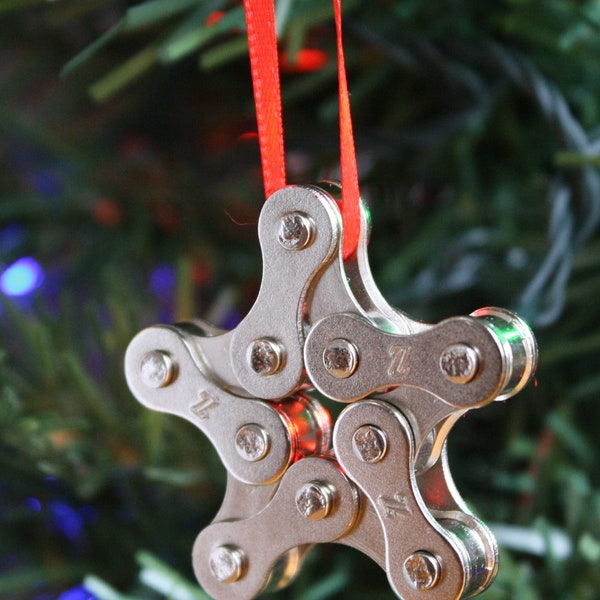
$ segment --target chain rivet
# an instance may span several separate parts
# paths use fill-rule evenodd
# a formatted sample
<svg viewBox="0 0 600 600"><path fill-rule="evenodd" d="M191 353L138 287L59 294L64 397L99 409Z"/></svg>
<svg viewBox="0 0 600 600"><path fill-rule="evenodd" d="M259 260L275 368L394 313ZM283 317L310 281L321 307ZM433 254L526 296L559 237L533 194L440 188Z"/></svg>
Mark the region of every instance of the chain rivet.
<svg viewBox="0 0 600 600"><path fill-rule="evenodd" d="M342 338L331 340L328 344L323 352L323 363L328 373L338 379L344 379L350 377L355 371L358 365L359 357L358 350L352 342Z"/></svg>
<svg viewBox="0 0 600 600"><path fill-rule="evenodd" d="M302 486L298 491L295 498L297 508L302 516L313 521L318 521L327 517L330 513L332 509L334 501L335 490L332 486L322 482L317 481L313 481Z"/></svg>
<svg viewBox="0 0 600 600"><path fill-rule="evenodd" d="M376 426L370 425L364 425L357 429L353 435L352 444L355 453L361 461L371 464L377 463L383 459L387 450L387 438L384 432Z"/></svg>
<svg viewBox="0 0 600 600"><path fill-rule="evenodd" d="M221 583L232 583L239 580L243 575L245 563L245 553L239 548L232 545L223 545L212 550L209 559L209 568L213 576Z"/></svg>
<svg viewBox="0 0 600 600"><path fill-rule="evenodd" d="M288 250L302 250L309 246L312 242L314 225L309 217L299 212L294 212L286 214L282 217L278 234L278 240L282 247Z"/></svg>
<svg viewBox="0 0 600 600"><path fill-rule="evenodd" d="M429 590L436 586L439 580L441 573L441 565L439 559L428 552L423 551L419 551L410 555L405 561L403 567L404 575L407 582L416 590Z"/></svg>
<svg viewBox="0 0 600 600"><path fill-rule="evenodd" d="M442 352L439 363L441 371L447 379L456 384L465 384L472 380L477 374L479 367L479 355L475 349L463 343L457 343L449 346Z"/></svg>
<svg viewBox="0 0 600 600"><path fill-rule="evenodd" d="M270 447L270 441L268 433L264 428L257 424L250 423L244 425L238 429L235 438L235 446L240 457L249 462L258 462L268 454Z"/></svg>
<svg viewBox="0 0 600 600"><path fill-rule="evenodd" d="M250 368L257 374L263 376L269 376L278 372L283 365L283 351L279 344L274 340L269 338L263 338L252 342L248 348L247 354L247 358Z"/></svg>
<svg viewBox="0 0 600 600"><path fill-rule="evenodd" d="M173 381L175 373L175 366L173 361L168 353L158 350L152 350L144 355L140 364L140 370L141 378L145 385L151 388L156 389L167 386Z"/></svg>

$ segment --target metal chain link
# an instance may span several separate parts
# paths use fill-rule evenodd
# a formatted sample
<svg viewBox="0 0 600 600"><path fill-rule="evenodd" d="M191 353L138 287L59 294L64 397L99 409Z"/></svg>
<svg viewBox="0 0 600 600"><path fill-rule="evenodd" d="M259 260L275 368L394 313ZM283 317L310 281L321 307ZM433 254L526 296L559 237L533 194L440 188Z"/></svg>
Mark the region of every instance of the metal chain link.
<svg viewBox="0 0 600 600"><path fill-rule="evenodd" d="M175 414L192 422L211 440L229 474L223 505L212 523L199 534L193 549L194 570L202 587L217 600L245 600L288 584L300 568L311 545L335 541L359 549L385 569L390 585L399 598L446 600L472 596L489 587L497 571L498 557L495 539L486 526L469 511L452 482L445 450L447 437L457 419L467 411L516 394L532 378L537 362L537 347L532 332L521 318L501 308L487 308L433 325L421 323L387 304L375 285L368 266L366 211L357 253L345 261L341 252L342 224L338 207L340 187L327 182L318 186L289 186L275 193L265 204L258 224L263 258L263 277L256 303L234 331L222 332L199 321L186 326L154 326L139 333L130 344L125 359L127 382L138 400L151 409ZM349 404L334 423L314 390L328 399Z"/></svg>

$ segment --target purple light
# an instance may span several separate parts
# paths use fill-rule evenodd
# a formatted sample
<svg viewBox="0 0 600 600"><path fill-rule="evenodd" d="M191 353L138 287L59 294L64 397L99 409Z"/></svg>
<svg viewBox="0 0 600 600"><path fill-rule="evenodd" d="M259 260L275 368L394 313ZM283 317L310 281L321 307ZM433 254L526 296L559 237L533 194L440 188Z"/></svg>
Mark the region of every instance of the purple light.
<svg viewBox="0 0 600 600"><path fill-rule="evenodd" d="M33 512L40 513L42 509L42 504L39 499L38 499L34 497L30 497L25 500L25 503L29 509L33 511Z"/></svg>
<svg viewBox="0 0 600 600"><path fill-rule="evenodd" d="M50 503L51 519L52 524L64 535L71 541L77 541L83 533L85 524L83 518L76 509L64 501L60 500L54 500Z"/></svg>
<svg viewBox="0 0 600 600"><path fill-rule="evenodd" d="M227 330L233 329L239 324L242 319L241 313L233 308L227 311L221 320L220 326Z"/></svg>
<svg viewBox="0 0 600 600"><path fill-rule="evenodd" d="M96 597L83 586L81 585L70 589L63 592L59 595L57 600L96 600Z"/></svg>
<svg viewBox="0 0 600 600"><path fill-rule="evenodd" d="M174 266L164 263L157 266L152 272L150 278L150 286L154 294L160 299L165 300L170 298L175 287L176 281L176 274Z"/></svg>
<svg viewBox="0 0 600 600"><path fill-rule="evenodd" d="M30 293L42 283L44 276L43 270L37 261L30 257L25 257L18 260L5 269L0 276L0 290L5 294L9 296L23 296Z"/></svg>

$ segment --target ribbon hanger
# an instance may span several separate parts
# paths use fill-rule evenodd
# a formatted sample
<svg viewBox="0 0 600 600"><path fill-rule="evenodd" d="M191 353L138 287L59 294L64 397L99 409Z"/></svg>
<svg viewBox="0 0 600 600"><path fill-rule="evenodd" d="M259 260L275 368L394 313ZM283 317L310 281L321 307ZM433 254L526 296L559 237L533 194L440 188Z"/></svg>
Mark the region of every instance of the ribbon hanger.
<svg viewBox="0 0 600 600"><path fill-rule="evenodd" d="M251 69L265 194L267 198L286 185L285 159L275 9L274 0L244 0ZM340 206L343 223L343 255L346 259L355 252L361 231L360 196L354 139L342 39L342 13L341 0L333 0L337 48L339 111L340 145L340 166L342 189L342 200Z"/></svg>

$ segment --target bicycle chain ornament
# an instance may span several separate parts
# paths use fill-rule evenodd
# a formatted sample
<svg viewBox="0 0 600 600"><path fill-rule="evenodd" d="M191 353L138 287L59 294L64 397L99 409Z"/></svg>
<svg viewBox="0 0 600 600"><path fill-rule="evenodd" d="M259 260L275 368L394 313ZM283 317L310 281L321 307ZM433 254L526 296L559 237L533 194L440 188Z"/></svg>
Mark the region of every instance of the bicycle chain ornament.
<svg viewBox="0 0 600 600"><path fill-rule="evenodd" d="M488 588L498 569L497 543L486 525L468 510L453 483L445 451L447 437L457 419L469 410L518 393L532 377L537 363L537 345L528 325L517 316L500 308L486 308L433 325L421 323L387 304L373 282L367 259L368 214L358 202L357 238L350 248L341 186L327 182L316 185L282 186L266 200L257 226L263 261L262 282L253 308L233 331L222 331L202 321L145 329L130 342L125 359L126 378L134 395L147 408L177 415L193 423L210 439L227 470L227 486L221 508L211 524L198 535L193 550L193 566L200 585L216 600L245 600L290 583L313 544L335 542L356 548L381 565L396 596L405 600L450 600L473 596ZM334 423L314 391L331 400L348 404Z"/></svg>

